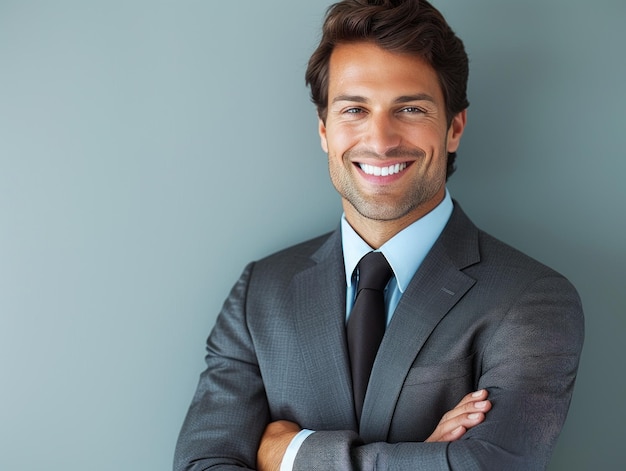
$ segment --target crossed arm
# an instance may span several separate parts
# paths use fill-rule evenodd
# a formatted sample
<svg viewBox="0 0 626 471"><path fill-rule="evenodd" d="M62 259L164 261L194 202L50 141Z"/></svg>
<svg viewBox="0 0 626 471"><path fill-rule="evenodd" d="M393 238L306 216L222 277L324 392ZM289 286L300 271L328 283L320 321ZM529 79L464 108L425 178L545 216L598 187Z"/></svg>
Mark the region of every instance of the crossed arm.
<svg viewBox="0 0 626 471"><path fill-rule="evenodd" d="M475 383L481 394L465 398L442 417L434 431L425 442L399 440L363 442L356 432L347 429L331 430L321 428L304 440L296 456L294 469L320 470L337 469L389 469L468 470L505 469L512 470L544 469L566 415L573 387L584 331L580 301L568 282L559 277L545 277L531 284L513 301L500 323L477 323L478 328L459 338L459 342L474 339L471 335L489 327L489 341L483 344L480 360L480 375ZM234 287L207 345L207 368L203 374L177 444L175 469L188 471L206 469L245 469L278 470L287 445L298 431L298 417L315 430L315 412L298 409L299 414L290 413L291 402L284 395L284 373L289 373L290 383L296 394L305 381L298 377L300 370L288 370L289 362L283 359L286 351L299 352L297 341L287 335L284 340L290 348L275 349L266 331L289 331L289 318L274 317L270 327L245 317L248 271ZM263 363L272 367L265 372L276 375L267 383L259 367L259 352L264 354ZM449 394L454 383L448 382L436 389L442 394ZM405 398L397 414L411 414ZM272 417L288 418L293 422L271 422ZM255 342L266 342L263 349L255 349Z"/></svg>
<svg viewBox="0 0 626 471"><path fill-rule="evenodd" d="M483 422L487 413L491 408L491 403L487 398L488 392L484 389L466 395L453 409L444 415L434 431L426 441L430 443L437 442L451 442L457 440L463 436L467 430ZM258 471L279 471L284 454L292 440L301 430L300 425L284 420L280 420L271 423L267 426L261 440L257 455L257 461Z"/></svg>

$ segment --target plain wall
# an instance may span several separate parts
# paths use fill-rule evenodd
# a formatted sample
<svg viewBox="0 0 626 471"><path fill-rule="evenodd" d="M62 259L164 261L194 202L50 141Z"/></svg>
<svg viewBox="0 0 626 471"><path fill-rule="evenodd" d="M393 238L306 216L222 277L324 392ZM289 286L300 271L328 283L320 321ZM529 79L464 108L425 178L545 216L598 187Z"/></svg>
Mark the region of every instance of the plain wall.
<svg viewBox="0 0 626 471"><path fill-rule="evenodd" d="M229 290L246 263L285 246L335 228L342 208L330 183L316 131L316 118L302 76L329 1L296 0L238 1L0 1L0 451L0 470L170 470L176 437L203 366L204 341ZM626 383L624 372L626 229L625 225L626 63L624 59L626 4L623 0L491 0L435 0L465 43L471 60L469 123L449 189L479 226L566 274L579 289L586 309L587 335L576 391L550 470L617 469L622 462L623 425L626 421Z"/></svg>

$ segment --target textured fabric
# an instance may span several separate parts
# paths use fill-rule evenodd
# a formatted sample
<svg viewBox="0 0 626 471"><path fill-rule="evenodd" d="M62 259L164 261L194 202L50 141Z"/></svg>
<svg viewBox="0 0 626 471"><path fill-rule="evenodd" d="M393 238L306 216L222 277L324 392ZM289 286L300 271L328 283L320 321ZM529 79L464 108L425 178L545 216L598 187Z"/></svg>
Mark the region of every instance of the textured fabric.
<svg viewBox="0 0 626 471"><path fill-rule="evenodd" d="M358 265L358 288L354 306L350 315L347 327L347 338L351 368L355 407L357 419L360 418L364 399L373 363L386 328L386 318L384 294L384 290L393 273L382 252L370 252L363 257Z"/></svg>
<svg viewBox="0 0 626 471"><path fill-rule="evenodd" d="M175 455L175 470L198 470L255 469L258 443L268 422L284 418L314 431L303 443L294 461L294 470L407 470L491 470L524 471L545 469L564 421L573 390L583 338L584 327L581 304L575 289L564 277L476 228L456 205L450 221L409 284L386 331L373 366L359 425L355 418L345 326L346 285L339 231L285 250L247 266L228 297L207 342L206 366L181 431ZM462 439L452 443L424 443L444 413L454 407L464 394L486 387L493 405L484 423L468 431Z"/></svg>

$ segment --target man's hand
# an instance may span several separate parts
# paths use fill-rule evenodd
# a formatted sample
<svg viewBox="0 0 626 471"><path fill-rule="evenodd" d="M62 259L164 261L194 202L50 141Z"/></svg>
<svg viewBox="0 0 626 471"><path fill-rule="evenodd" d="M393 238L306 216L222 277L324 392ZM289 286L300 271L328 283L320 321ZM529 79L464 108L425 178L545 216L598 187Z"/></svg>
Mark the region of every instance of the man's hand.
<svg viewBox="0 0 626 471"><path fill-rule="evenodd" d="M301 430L299 426L292 422L281 420L269 424L266 428L261 440L257 454L257 465L258 471L279 471L283 457L291 441Z"/></svg>
<svg viewBox="0 0 626 471"><path fill-rule="evenodd" d="M443 416L435 430L425 442L448 442L457 440L463 436L467 430L483 422L485 418L485 414L491 409L491 402L487 400L488 392L485 390L479 390L464 397L455 408L448 412Z"/></svg>

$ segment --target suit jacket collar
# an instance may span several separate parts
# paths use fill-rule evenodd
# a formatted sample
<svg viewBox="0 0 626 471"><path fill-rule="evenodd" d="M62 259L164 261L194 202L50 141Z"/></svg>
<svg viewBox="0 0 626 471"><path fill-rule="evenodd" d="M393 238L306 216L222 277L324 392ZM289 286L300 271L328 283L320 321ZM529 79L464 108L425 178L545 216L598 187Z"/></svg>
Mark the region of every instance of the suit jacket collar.
<svg viewBox="0 0 626 471"><path fill-rule="evenodd" d="M462 270L480 261L479 240L479 230L471 221L463 211L458 203L454 200L454 209L449 221L441 235L439 240L451 262L460 270Z"/></svg>

